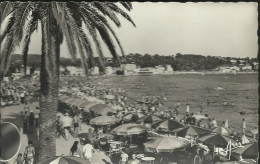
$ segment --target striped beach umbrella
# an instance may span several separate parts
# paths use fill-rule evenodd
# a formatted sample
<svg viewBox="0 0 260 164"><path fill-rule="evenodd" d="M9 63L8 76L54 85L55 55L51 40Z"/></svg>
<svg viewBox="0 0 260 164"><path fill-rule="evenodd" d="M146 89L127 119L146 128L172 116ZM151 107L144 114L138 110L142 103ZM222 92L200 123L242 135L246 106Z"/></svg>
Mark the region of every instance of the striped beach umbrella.
<svg viewBox="0 0 260 164"><path fill-rule="evenodd" d="M139 134L143 133L147 131L147 128L145 126L133 123L129 123L127 124L123 124L117 127L111 131L112 134L121 135L130 135Z"/></svg>
<svg viewBox="0 0 260 164"><path fill-rule="evenodd" d="M168 131L172 131L176 129L185 127L186 126L182 123L175 120L164 120L166 121L161 121L152 125L152 127L156 128L155 129Z"/></svg>
<svg viewBox="0 0 260 164"><path fill-rule="evenodd" d="M82 158L71 156L65 156L57 157L58 156L50 158L43 162L39 163L40 164L73 164L71 163L76 164L91 164L91 162L89 162L89 161Z"/></svg>
<svg viewBox="0 0 260 164"><path fill-rule="evenodd" d="M232 150L232 154L237 154L242 156L242 158L247 159L257 159L258 157L258 146L257 142L252 142L254 143L249 143L242 146L244 147L239 147Z"/></svg>
<svg viewBox="0 0 260 164"><path fill-rule="evenodd" d="M155 139L145 143L144 144L146 151L151 152L172 152L176 149L182 148L186 146L190 143L188 139L179 137L175 137L173 136L171 137L164 137Z"/></svg>
<svg viewBox="0 0 260 164"><path fill-rule="evenodd" d="M105 104L97 104L93 106L90 108L90 111L93 111L95 114L100 115L108 115L110 113L115 113L116 111L117 110Z"/></svg>
<svg viewBox="0 0 260 164"><path fill-rule="evenodd" d="M140 122L149 123L147 124L151 123L152 123L152 124L157 122L162 120L158 117L153 115L146 115L148 116L144 116L137 121L137 123L142 123Z"/></svg>
<svg viewBox="0 0 260 164"><path fill-rule="evenodd" d="M143 117L144 115L141 113L136 113L134 114L129 114L123 117L123 120L126 121L135 121Z"/></svg>
<svg viewBox="0 0 260 164"><path fill-rule="evenodd" d="M112 116L99 116L97 117L96 117L90 120L90 124L95 125L110 125L115 124L115 123L120 121L120 120Z"/></svg>
<svg viewBox="0 0 260 164"><path fill-rule="evenodd" d="M174 132L178 135L176 136L185 137L191 137L202 136L207 134L210 132L206 129L194 126L187 126L189 127L185 127L174 130Z"/></svg>
<svg viewBox="0 0 260 164"><path fill-rule="evenodd" d="M218 134L210 134L205 136L204 136L197 139L197 141L201 142L206 145L214 146L219 147L226 148L229 142L233 143L231 144L236 144L236 141L229 137L224 135Z"/></svg>
<svg viewBox="0 0 260 164"><path fill-rule="evenodd" d="M216 127L212 129L211 132L212 133L218 133L224 135L229 135L231 131L230 130L230 129L223 127Z"/></svg>

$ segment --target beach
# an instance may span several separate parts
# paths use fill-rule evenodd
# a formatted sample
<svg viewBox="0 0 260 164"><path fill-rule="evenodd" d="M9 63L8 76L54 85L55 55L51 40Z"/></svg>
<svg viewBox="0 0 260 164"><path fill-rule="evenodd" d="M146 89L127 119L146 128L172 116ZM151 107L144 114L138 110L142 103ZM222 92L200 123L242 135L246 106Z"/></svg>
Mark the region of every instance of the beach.
<svg viewBox="0 0 260 164"><path fill-rule="evenodd" d="M95 81L99 82L108 87L114 88L119 87L127 91L129 99L136 100L140 99L142 95L150 96L154 95L158 96L163 95L167 98L166 106L170 106L175 104L179 100L182 104L179 110L185 111L186 103L189 103L191 107L191 112L198 113L202 101L205 105L204 112L208 114L210 118L216 118L219 124L229 118L230 126L234 126L236 130L241 131L242 121L242 117L247 120L248 129L252 129L258 125L258 74L236 74L238 75L230 74L211 74L203 76L202 75L180 74L178 75L162 75L140 76L116 76L96 79ZM234 107L222 105L225 101L234 103ZM241 116L240 112L245 112L245 114ZM207 106L207 98L210 103Z"/></svg>

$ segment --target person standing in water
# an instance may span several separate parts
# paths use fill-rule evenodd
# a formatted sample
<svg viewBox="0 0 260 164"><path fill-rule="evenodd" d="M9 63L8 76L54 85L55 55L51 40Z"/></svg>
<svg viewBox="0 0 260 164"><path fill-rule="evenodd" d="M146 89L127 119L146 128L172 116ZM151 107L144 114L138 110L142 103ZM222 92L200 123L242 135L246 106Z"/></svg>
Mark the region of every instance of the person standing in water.
<svg viewBox="0 0 260 164"><path fill-rule="evenodd" d="M190 114L188 113L190 113L190 108L189 104L186 104L186 113Z"/></svg>
<svg viewBox="0 0 260 164"><path fill-rule="evenodd" d="M242 120L242 131L244 135L245 133L246 125L246 121L244 117Z"/></svg>

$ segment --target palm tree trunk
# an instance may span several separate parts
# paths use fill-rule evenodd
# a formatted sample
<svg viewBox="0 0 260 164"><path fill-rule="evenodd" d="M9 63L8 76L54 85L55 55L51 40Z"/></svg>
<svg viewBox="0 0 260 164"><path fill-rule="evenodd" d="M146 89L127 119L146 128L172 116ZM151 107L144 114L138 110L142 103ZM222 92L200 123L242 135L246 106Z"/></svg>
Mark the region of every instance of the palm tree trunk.
<svg viewBox="0 0 260 164"><path fill-rule="evenodd" d="M58 33L57 27L55 24L54 20L47 16L46 20L42 21L42 50L41 71L40 80L41 84L40 109L40 130L39 145L40 143L39 152L39 161L41 162L51 157L56 156L56 125L52 122L56 120L56 112L58 108L58 100L59 78L59 66L60 44L60 39Z"/></svg>

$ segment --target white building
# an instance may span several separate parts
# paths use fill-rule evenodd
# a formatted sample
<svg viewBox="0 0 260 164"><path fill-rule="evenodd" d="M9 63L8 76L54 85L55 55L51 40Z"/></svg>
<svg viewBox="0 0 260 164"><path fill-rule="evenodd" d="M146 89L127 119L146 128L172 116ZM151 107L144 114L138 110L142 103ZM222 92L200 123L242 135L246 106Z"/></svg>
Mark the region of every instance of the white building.
<svg viewBox="0 0 260 164"><path fill-rule="evenodd" d="M24 73L12 73L12 75L14 79L15 80L19 79L24 76Z"/></svg>
<svg viewBox="0 0 260 164"><path fill-rule="evenodd" d="M173 69L171 65L166 65L166 72L170 72L168 73L173 72Z"/></svg>
<svg viewBox="0 0 260 164"><path fill-rule="evenodd" d="M99 75L99 67L96 66L92 68L91 71L91 75Z"/></svg>
<svg viewBox="0 0 260 164"><path fill-rule="evenodd" d="M124 70L124 74L126 75L130 75L138 73L137 72L137 68L136 64L122 64L121 67L122 70Z"/></svg>
<svg viewBox="0 0 260 164"><path fill-rule="evenodd" d="M231 66L233 67L219 67L219 71L225 73L234 73L241 70L240 69L240 68L236 66Z"/></svg>
<svg viewBox="0 0 260 164"><path fill-rule="evenodd" d="M106 75L112 75L114 72L112 67L108 66L107 68L106 66Z"/></svg>
<svg viewBox="0 0 260 164"><path fill-rule="evenodd" d="M165 67L160 65L158 67L157 65L154 69L154 74L163 74L165 71Z"/></svg>
<svg viewBox="0 0 260 164"><path fill-rule="evenodd" d="M251 65L244 65L246 66L242 67L242 71L252 71L253 70Z"/></svg>
<svg viewBox="0 0 260 164"><path fill-rule="evenodd" d="M84 69L82 68L80 68L72 66L68 66L67 69L70 73L70 75L79 76L84 76L85 74Z"/></svg>

